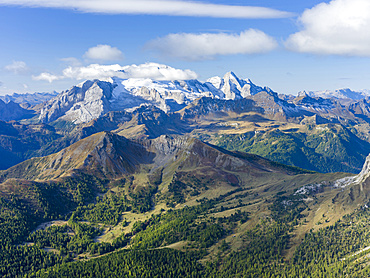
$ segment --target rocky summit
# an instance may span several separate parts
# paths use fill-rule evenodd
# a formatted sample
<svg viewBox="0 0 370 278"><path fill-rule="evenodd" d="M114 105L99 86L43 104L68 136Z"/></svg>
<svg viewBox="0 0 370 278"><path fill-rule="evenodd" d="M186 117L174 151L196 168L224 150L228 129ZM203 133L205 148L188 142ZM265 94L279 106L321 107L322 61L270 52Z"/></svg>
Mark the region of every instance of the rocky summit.
<svg viewBox="0 0 370 278"><path fill-rule="evenodd" d="M255 85L249 80L242 80L236 77L235 73L229 72L223 78L215 77L210 79L204 83L197 80L163 81L133 78L129 79L111 78L105 81L87 81L73 87L69 90L63 92L43 104L40 109L39 121L46 123L59 119L71 121L76 124L87 122L100 116L110 111L126 110L128 111L143 105L154 105L166 112L172 112L180 110L196 99L204 96L219 99L239 99L256 94L264 89Z"/></svg>

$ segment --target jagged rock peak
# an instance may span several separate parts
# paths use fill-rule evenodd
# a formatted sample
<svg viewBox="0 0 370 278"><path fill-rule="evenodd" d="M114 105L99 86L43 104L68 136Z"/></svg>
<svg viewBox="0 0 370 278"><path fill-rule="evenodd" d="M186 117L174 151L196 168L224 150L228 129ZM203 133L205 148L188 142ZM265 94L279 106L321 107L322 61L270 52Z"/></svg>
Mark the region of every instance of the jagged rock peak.
<svg viewBox="0 0 370 278"><path fill-rule="evenodd" d="M88 122L101 116L110 111L131 111L142 105L154 105L167 113L181 110L196 99L202 97L209 97L217 99L231 100L242 99L259 93L263 91L272 92L268 87L263 88L255 85L248 79L244 80L238 78L234 72L227 72L223 78L218 77L214 77L203 83L197 80L154 80L146 78L132 78L124 79L116 77L107 78L105 81L96 80L83 82L69 90L63 92L42 105L40 109L39 121L46 123L51 122L58 119L70 121L76 124Z"/></svg>
<svg viewBox="0 0 370 278"><path fill-rule="evenodd" d="M112 98L113 84L103 81L96 80L92 81L88 80L61 93L44 104L39 117L40 122L50 122L59 118L76 123L76 124L90 121L108 112L109 100Z"/></svg>
<svg viewBox="0 0 370 278"><path fill-rule="evenodd" d="M235 79L233 80L239 81L239 79L234 72L230 71L228 72L224 75L223 79L226 80Z"/></svg>

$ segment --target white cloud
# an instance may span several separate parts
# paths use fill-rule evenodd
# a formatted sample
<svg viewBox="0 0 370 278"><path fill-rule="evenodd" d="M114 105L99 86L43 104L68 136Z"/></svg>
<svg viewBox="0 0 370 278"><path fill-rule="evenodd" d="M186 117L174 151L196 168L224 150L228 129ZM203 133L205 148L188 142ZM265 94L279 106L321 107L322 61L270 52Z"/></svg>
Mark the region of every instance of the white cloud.
<svg viewBox="0 0 370 278"><path fill-rule="evenodd" d="M117 48L109 45L98 45L96 46L88 49L86 53L85 52L84 57L91 60L108 61L122 60L123 59L123 55L121 51Z"/></svg>
<svg viewBox="0 0 370 278"><path fill-rule="evenodd" d="M133 65L122 67L126 75L126 78L148 78L158 80L184 80L195 79L198 77L195 72L187 69L185 70L180 69L176 69L166 65L155 63L147 63L139 65Z"/></svg>
<svg viewBox="0 0 370 278"><path fill-rule="evenodd" d="M0 81L0 85L1 87L4 83Z"/></svg>
<svg viewBox="0 0 370 278"><path fill-rule="evenodd" d="M5 66L5 70L12 72L16 74L22 74L28 72L29 70L25 62L21 61L13 61L12 64Z"/></svg>
<svg viewBox="0 0 370 278"><path fill-rule="evenodd" d="M299 19L299 22L302 26L302 30L289 36L285 44L287 48L293 51L320 54L348 55L361 56L370 56L370 1L366 0L333 0L328 3L322 3L310 9L305 11Z"/></svg>
<svg viewBox="0 0 370 278"><path fill-rule="evenodd" d="M120 76L124 73L122 71L123 69L124 68L117 64L113 65L106 65L92 64L88 66L76 67L67 67L67 68L63 70L63 74L62 77L65 78L75 79L79 80L84 79L102 79L114 76Z"/></svg>
<svg viewBox="0 0 370 278"><path fill-rule="evenodd" d="M58 76L48 73L44 72L37 76L32 76L32 79L38 81L48 81L50 83L54 81L59 80L65 78L62 76Z"/></svg>
<svg viewBox="0 0 370 278"><path fill-rule="evenodd" d="M30 7L40 7L70 9L77 10L81 12L113 14L142 14L159 15L182 16L214 17L221 18L280 18L293 16L287 12L263 7L243 6L239 6L218 4L214 4L206 2L196 1L172 0L96 0L92 1L82 0L0 0L0 5L12 5Z"/></svg>
<svg viewBox="0 0 370 278"><path fill-rule="evenodd" d="M147 48L151 49L158 52L164 56L174 57L187 60L197 60L210 59L217 55L248 54L254 54L267 52L272 50L277 47L277 41L260 30L250 29L237 34L219 33L208 33L194 34L190 33L170 34L164 37L153 40L147 44Z"/></svg>
<svg viewBox="0 0 370 278"><path fill-rule="evenodd" d="M178 80L197 79L197 74L190 70L186 70L176 69L165 65L154 63L144 63L146 64L136 65L121 66L117 64L113 65L104 65L94 64L84 67L73 67L71 66L64 69L62 75L59 76L48 73L42 73L38 76L33 76L33 80L45 80L49 82L68 78L69 79L83 80L88 79L104 79L115 76L126 79L127 78L148 78L156 80Z"/></svg>

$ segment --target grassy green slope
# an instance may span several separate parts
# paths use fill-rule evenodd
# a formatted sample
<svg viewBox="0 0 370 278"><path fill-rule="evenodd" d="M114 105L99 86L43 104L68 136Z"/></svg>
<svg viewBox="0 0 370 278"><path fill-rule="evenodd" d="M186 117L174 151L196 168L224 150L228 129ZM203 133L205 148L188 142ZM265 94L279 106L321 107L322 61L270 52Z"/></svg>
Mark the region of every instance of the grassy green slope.
<svg viewBox="0 0 370 278"><path fill-rule="evenodd" d="M237 150L257 154L272 160L289 165L294 165L306 169L322 172L349 172L356 173L360 172L363 163L370 150L370 143L358 138L349 130L340 125L333 125L329 124L317 126L312 129L287 131L278 129L261 133L249 132L242 134L224 134L219 136L215 141L217 145L230 150Z"/></svg>
<svg viewBox="0 0 370 278"><path fill-rule="evenodd" d="M64 168L66 177L40 182L20 180L22 171L3 171L4 182L0 186L2 230L0 237L0 274L4 277L62 277L69 273L70 277L114 277L115 273L129 277L205 277L275 277L322 277L326 271L339 278L344 271L365 274L367 260L360 251L368 246L367 236L369 213L364 207L369 189L367 185L351 185L344 189L333 186L335 180L349 175L344 173L321 174L275 163L258 156L223 150L193 138L164 136L156 139L133 142L110 133L100 133L87 138L57 154L39 160L44 162L41 172L50 170L49 164L55 164L56 178ZM120 166L110 162L121 161L121 157L133 166L130 171L112 171ZM101 163L85 163L86 157L106 163L107 171L98 170ZM19 166L25 174L33 171L32 160ZM330 244L330 257L325 251L325 244ZM350 219L357 219L358 225L352 225ZM153 266L153 260L158 260L158 264ZM357 261L360 255L364 263ZM132 251L119 251L124 248Z"/></svg>

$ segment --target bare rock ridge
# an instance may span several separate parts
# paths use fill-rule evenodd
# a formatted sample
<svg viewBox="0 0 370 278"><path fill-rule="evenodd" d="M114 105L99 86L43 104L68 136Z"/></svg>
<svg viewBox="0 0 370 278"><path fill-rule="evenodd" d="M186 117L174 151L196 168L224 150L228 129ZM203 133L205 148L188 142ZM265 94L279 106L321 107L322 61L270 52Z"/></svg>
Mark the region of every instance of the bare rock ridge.
<svg viewBox="0 0 370 278"><path fill-rule="evenodd" d="M270 88L266 87L262 88L252 83L250 79L240 79L232 72L227 72L223 78L219 77L213 77L207 80L207 83L211 83L216 89L218 89L224 93L224 99L233 99L231 100L237 99L244 98L248 96L254 95L262 91L272 92Z"/></svg>
<svg viewBox="0 0 370 278"><path fill-rule="evenodd" d="M152 140L145 139L132 141L113 133L107 132L101 132L81 140L57 153L45 157L29 159L0 173L0 183L10 178L34 180L50 180L72 175L77 171L85 171L101 177L114 178L141 171L143 165L147 169L156 169L160 167L169 168L172 172L177 169L196 169L200 167L209 167L226 176L226 171L239 172L253 175L258 172L294 172L296 168L288 167L280 167L275 163L271 163L266 159L256 156L230 152L213 146L187 136L168 136L164 135Z"/></svg>
<svg viewBox="0 0 370 278"><path fill-rule="evenodd" d="M79 85L71 88L71 89L63 92L45 103L41 109L39 120L42 122L50 122L60 118L78 123L83 122L87 122L108 112L109 100L112 96L113 85L111 83L102 81L87 81Z"/></svg>
<svg viewBox="0 0 370 278"><path fill-rule="evenodd" d="M98 175L103 176L115 177L135 171L137 165L147 162L150 156L142 146L123 137L109 132L100 132L79 141L57 153L44 157L30 159L12 167L3 173L2 179L7 178L20 178L42 180L54 179L63 176L70 175L76 170L90 170Z"/></svg>

